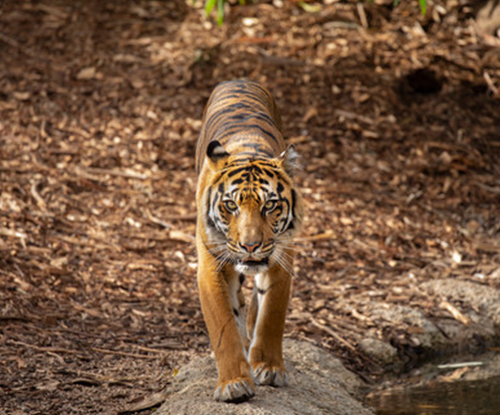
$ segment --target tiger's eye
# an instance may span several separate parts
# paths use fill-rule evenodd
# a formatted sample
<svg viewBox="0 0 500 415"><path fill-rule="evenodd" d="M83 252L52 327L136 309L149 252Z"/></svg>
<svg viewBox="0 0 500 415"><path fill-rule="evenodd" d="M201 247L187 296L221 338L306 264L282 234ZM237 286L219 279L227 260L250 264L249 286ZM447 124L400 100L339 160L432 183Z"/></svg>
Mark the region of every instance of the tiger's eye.
<svg viewBox="0 0 500 415"><path fill-rule="evenodd" d="M237 205L234 201L230 200L224 202L225 208L229 211L233 212L233 211L237 210Z"/></svg>
<svg viewBox="0 0 500 415"><path fill-rule="evenodd" d="M275 200L269 200L265 203L264 208L265 210L270 211L274 209L276 207L277 203Z"/></svg>

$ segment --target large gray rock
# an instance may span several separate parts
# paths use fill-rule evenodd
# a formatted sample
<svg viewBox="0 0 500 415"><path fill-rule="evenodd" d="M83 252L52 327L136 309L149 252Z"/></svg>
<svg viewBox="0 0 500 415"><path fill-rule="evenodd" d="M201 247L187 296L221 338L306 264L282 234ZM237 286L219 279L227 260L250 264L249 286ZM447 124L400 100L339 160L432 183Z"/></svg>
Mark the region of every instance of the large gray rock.
<svg viewBox="0 0 500 415"><path fill-rule="evenodd" d="M344 368L339 360L309 343L286 340L284 346L285 361L290 374L290 385L284 388L258 387L256 395L252 400L238 405L215 402L212 397L217 377L217 373L214 360L210 357L198 358L179 371L171 388L171 393L165 402L156 413L160 415L199 415L203 414L226 415L300 415L373 415L372 411L366 408L354 397L363 383L358 377Z"/></svg>
<svg viewBox="0 0 500 415"><path fill-rule="evenodd" d="M493 345L498 343L500 336L500 290L475 282L449 278L428 281L419 285L419 291L426 294L428 299L442 309L437 314L434 309L431 314L412 305L397 305L371 300L359 299L359 311L373 321L373 328L364 333L365 336L358 341L359 350L386 369L400 369L406 358L412 364L418 359L422 364L428 358L436 355L477 353L484 352L485 345ZM382 339L381 332L385 333L386 337ZM413 349L418 351L411 355Z"/></svg>
<svg viewBox="0 0 500 415"><path fill-rule="evenodd" d="M481 323L479 324L493 325L500 329L500 291L491 287L468 281L460 281L452 279L439 279L427 282L421 285L423 289L428 291L432 295L437 295L448 300L460 302L469 306L474 312L469 313L472 320Z"/></svg>
<svg viewBox="0 0 500 415"><path fill-rule="evenodd" d="M427 318L423 312L413 307L400 305L392 305L389 307L385 303L371 302L362 311L374 321L381 321L393 327L399 327L409 332L408 328L418 328L412 331L410 338L413 345L429 349L438 347L445 343L446 339L438 328Z"/></svg>

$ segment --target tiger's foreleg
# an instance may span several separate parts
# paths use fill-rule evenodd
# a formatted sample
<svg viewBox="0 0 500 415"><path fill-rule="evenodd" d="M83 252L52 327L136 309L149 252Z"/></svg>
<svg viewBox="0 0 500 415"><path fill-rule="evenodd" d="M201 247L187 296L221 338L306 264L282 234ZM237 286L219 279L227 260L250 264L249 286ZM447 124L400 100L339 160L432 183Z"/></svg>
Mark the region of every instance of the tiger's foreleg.
<svg viewBox="0 0 500 415"><path fill-rule="evenodd" d="M228 402L240 402L250 399L255 393L255 387L252 375L252 370L246 358L243 340L235 317L241 310L236 308L241 306L237 293L238 286L233 279L239 277L234 273L225 274L217 269L216 261L211 261L207 250L203 248L198 250L199 257L204 259L199 261L198 284L203 315L208 329L209 335L216 359L219 376L218 383L214 395L216 400Z"/></svg>
<svg viewBox="0 0 500 415"><path fill-rule="evenodd" d="M291 274L280 266L276 265L266 272L256 276L254 297L250 306L247 324L248 329L254 328L250 348L249 359L254 371L255 382L261 385L284 386L288 384L288 376L284 364L282 354L282 344L286 313L291 287Z"/></svg>

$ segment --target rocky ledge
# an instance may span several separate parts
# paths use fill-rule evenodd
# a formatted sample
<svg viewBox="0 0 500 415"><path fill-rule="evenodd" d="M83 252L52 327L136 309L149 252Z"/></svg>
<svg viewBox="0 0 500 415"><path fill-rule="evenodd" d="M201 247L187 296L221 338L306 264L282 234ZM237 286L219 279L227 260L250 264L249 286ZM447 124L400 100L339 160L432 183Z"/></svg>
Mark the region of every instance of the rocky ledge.
<svg viewBox="0 0 500 415"><path fill-rule="evenodd" d="M210 357L198 358L180 370L171 386L171 393L156 414L161 415L197 415L202 414L225 415L293 415L297 414L306 415L373 415L373 411L364 407L356 398L364 383L355 375L344 368L341 362L323 350L308 343L286 339L284 345L285 362L290 373L290 386L283 388L276 388L265 386L258 387L256 396L252 400L237 405L215 402L212 397L217 377L217 373L214 359Z"/></svg>

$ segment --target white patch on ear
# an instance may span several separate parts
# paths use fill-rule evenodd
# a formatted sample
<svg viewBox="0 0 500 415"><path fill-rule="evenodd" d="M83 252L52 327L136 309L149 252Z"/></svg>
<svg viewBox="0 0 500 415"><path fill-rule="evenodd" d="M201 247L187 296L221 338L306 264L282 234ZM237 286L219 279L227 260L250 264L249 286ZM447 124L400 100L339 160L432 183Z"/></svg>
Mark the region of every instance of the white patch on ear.
<svg viewBox="0 0 500 415"><path fill-rule="evenodd" d="M212 141L208 144L207 151L207 156L213 161L217 161L224 157L228 156L229 155L222 145L217 141Z"/></svg>
<svg viewBox="0 0 500 415"><path fill-rule="evenodd" d="M300 168L299 162L298 161L300 157L293 145L289 145L285 151L280 154L279 158L286 172L291 176L293 176L295 171Z"/></svg>
<svg viewBox="0 0 500 415"><path fill-rule="evenodd" d="M217 169L217 164L221 161L229 157L229 155L219 141L214 140L209 143L207 147L206 154L212 166L212 168Z"/></svg>
<svg viewBox="0 0 500 415"><path fill-rule="evenodd" d="M219 147L216 147L212 154L214 156L222 156L226 154L226 153L223 147L221 146L217 146Z"/></svg>

